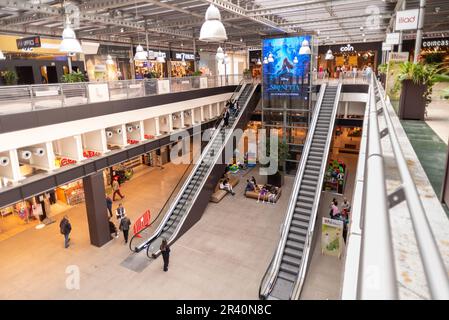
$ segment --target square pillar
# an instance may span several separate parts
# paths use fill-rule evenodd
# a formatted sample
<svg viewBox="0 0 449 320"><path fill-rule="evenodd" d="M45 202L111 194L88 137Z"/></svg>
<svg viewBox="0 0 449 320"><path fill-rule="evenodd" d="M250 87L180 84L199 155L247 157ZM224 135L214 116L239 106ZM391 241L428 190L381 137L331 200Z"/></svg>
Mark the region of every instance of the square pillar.
<svg viewBox="0 0 449 320"><path fill-rule="evenodd" d="M209 118L212 119L214 118L213 111L213 109L212 104L209 104Z"/></svg>
<svg viewBox="0 0 449 320"><path fill-rule="evenodd" d="M194 126L196 122L195 119L195 110L193 107L191 110L191 122L192 126Z"/></svg>
<svg viewBox="0 0 449 320"><path fill-rule="evenodd" d="M182 111L181 110L180 115L181 128L185 128L185 122L184 115L184 111Z"/></svg>
<svg viewBox="0 0 449 320"><path fill-rule="evenodd" d="M204 122L205 118L204 117L204 111L202 106L200 109L200 117L201 123Z"/></svg>
<svg viewBox="0 0 449 320"><path fill-rule="evenodd" d="M155 136L159 136L160 134L160 128L159 117L155 117L154 119L155 123Z"/></svg>
<svg viewBox="0 0 449 320"><path fill-rule="evenodd" d="M168 125L169 133L173 132L173 114L170 114L168 117Z"/></svg>
<svg viewBox="0 0 449 320"><path fill-rule="evenodd" d="M83 182L85 197L85 202L87 214L90 240L91 244L98 247L101 247L112 239L109 228L109 218L105 198L105 192L103 172L101 171L83 178Z"/></svg>

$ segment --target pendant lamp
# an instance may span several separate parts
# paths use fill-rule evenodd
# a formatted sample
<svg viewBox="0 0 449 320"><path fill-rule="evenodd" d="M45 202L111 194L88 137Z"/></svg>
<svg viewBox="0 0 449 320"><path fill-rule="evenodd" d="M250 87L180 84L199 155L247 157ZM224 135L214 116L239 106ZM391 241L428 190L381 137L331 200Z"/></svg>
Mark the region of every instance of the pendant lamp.
<svg viewBox="0 0 449 320"><path fill-rule="evenodd" d="M299 51L299 55L310 55L311 53L310 46L309 48L309 43L306 39L304 40L303 41L301 47Z"/></svg>
<svg viewBox="0 0 449 320"><path fill-rule="evenodd" d="M264 57L263 64L268 64L269 63L267 57Z"/></svg>
<svg viewBox="0 0 449 320"><path fill-rule="evenodd" d="M0 60L5 60L6 58L1 50L0 51Z"/></svg>
<svg viewBox="0 0 449 320"><path fill-rule="evenodd" d="M187 64L185 60L185 56L183 54L182 59L181 65L185 67L186 65L187 67Z"/></svg>
<svg viewBox="0 0 449 320"><path fill-rule="evenodd" d="M161 51L160 50L157 54L157 56L156 61L160 63L165 63L166 61Z"/></svg>
<svg viewBox="0 0 449 320"><path fill-rule="evenodd" d="M257 65L261 65L262 63L260 58L258 58L256 63Z"/></svg>
<svg viewBox="0 0 449 320"><path fill-rule="evenodd" d="M293 63L296 64L299 62L297 57L295 56L293 60Z"/></svg>
<svg viewBox="0 0 449 320"><path fill-rule="evenodd" d="M221 17L220 13L218 9L215 5L211 4L210 5L206 12L205 17L205 21L201 27L199 40L207 42L222 42L227 40L227 36L225 28L221 21Z"/></svg>
<svg viewBox="0 0 449 320"><path fill-rule="evenodd" d="M107 58L105 62L107 65L113 65L114 63L113 59L112 59L111 55L107 55Z"/></svg>
<svg viewBox="0 0 449 320"><path fill-rule="evenodd" d="M272 53L269 53L268 58L267 60L269 60L267 61L271 63L274 62L274 58Z"/></svg>
<svg viewBox="0 0 449 320"><path fill-rule="evenodd" d="M333 60L334 58L333 54L331 49L330 49L326 52L325 59L326 60Z"/></svg>
<svg viewBox="0 0 449 320"><path fill-rule="evenodd" d="M216 57L216 61L218 62L222 62L224 59L224 52L220 45L217 49Z"/></svg>
<svg viewBox="0 0 449 320"><path fill-rule="evenodd" d="M70 24L70 20L67 16L66 25L62 34L62 40L59 49L60 52L65 52L71 54L78 53L82 53L82 50L79 42L76 38L75 31L71 28Z"/></svg>
<svg viewBox="0 0 449 320"><path fill-rule="evenodd" d="M147 52L144 51L143 47L139 44L136 48L136 52L134 58L135 61L143 61L147 60Z"/></svg>
<svg viewBox="0 0 449 320"><path fill-rule="evenodd" d="M229 64L229 58L227 53L224 54L223 64Z"/></svg>

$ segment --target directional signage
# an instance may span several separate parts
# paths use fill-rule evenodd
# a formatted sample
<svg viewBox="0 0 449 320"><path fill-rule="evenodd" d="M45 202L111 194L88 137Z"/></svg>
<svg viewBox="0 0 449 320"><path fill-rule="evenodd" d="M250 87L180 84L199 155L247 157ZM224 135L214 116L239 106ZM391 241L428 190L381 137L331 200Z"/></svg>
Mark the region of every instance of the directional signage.
<svg viewBox="0 0 449 320"><path fill-rule="evenodd" d="M383 42L382 45L382 51L392 51L392 45L388 44L385 42Z"/></svg>
<svg viewBox="0 0 449 320"><path fill-rule="evenodd" d="M399 44L400 40L400 33L388 33L386 37L386 39L385 43L391 45L395 45Z"/></svg>

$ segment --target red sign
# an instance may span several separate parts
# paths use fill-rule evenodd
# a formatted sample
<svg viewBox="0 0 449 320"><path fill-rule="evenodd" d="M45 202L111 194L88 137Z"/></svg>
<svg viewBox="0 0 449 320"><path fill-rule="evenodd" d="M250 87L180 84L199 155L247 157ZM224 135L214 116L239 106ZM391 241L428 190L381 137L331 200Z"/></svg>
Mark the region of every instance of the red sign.
<svg viewBox="0 0 449 320"><path fill-rule="evenodd" d="M136 144L140 142L138 140L128 139L127 138L127 142L130 144Z"/></svg>
<svg viewBox="0 0 449 320"><path fill-rule="evenodd" d="M60 165L61 167L66 166L68 165L78 163L76 162L78 161L67 158L60 158Z"/></svg>
<svg viewBox="0 0 449 320"><path fill-rule="evenodd" d="M138 218L134 224L133 229L134 235L136 235L137 234L151 224L151 217L150 210L147 210L139 219ZM140 237L140 235L137 235L137 237Z"/></svg>
<svg viewBox="0 0 449 320"><path fill-rule="evenodd" d="M95 156L99 156L102 154L99 152L97 152L89 150L85 150L84 152L83 150L83 156L86 158L90 158Z"/></svg>

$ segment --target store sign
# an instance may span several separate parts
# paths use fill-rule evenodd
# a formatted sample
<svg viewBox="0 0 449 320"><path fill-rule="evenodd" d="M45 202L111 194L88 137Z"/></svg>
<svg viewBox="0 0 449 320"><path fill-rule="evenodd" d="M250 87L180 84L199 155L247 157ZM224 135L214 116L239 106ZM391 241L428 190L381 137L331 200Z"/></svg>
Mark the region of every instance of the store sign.
<svg viewBox="0 0 449 320"><path fill-rule="evenodd" d="M417 29L418 25L418 23L419 9L411 9L413 10L398 11L396 14L396 20L395 29L396 31Z"/></svg>
<svg viewBox="0 0 449 320"><path fill-rule="evenodd" d="M151 224L151 217L150 210L146 210L144 214L139 218L138 218L134 224L133 229L134 236L135 235L137 234ZM137 237L142 237L139 235L135 236Z"/></svg>
<svg viewBox="0 0 449 320"><path fill-rule="evenodd" d="M423 48L427 48L442 47L449 47L449 39L440 39L436 40L423 40L422 45Z"/></svg>
<svg viewBox="0 0 449 320"><path fill-rule="evenodd" d="M400 33L388 33L386 37L386 39L385 43L391 45L395 45L399 44L400 40Z"/></svg>
<svg viewBox="0 0 449 320"><path fill-rule="evenodd" d="M102 154L99 152L88 150L84 150L83 153L84 158L89 158L97 156L99 156Z"/></svg>
<svg viewBox="0 0 449 320"><path fill-rule="evenodd" d="M383 42L382 45L382 51L392 51L392 45L388 44L385 42Z"/></svg>
<svg viewBox="0 0 449 320"><path fill-rule="evenodd" d="M107 69L106 65L102 64L100 65L95 65L94 67L94 71L97 72L106 72L107 70Z"/></svg>
<svg viewBox="0 0 449 320"><path fill-rule="evenodd" d="M405 62L409 60L409 53L407 52L391 52L389 55L389 61L401 62Z"/></svg>
<svg viewBox="0 0 449 320"><path fill-rule="evenodd" d="M190 54L181 52L175 52L174 57L174 58L178 60L182 60L184 56L184 60L195 60L195 56L194 54Z"/></svg>
<svg viewBox="0 0 449 320"><path fill-rule="evenodd" d="M34 36L32 37L23 38L19 39L16 39L17 47L19 49L28 49L32 48L41 47L41 41L40 36Z"/></svg>
<svg viewBox="0 0 449 320"><path fill-rule="evenodd" d="M354 51L354 47L349 44L348 44L345 46L340 47L340 52L350 52Z"/></svg>

